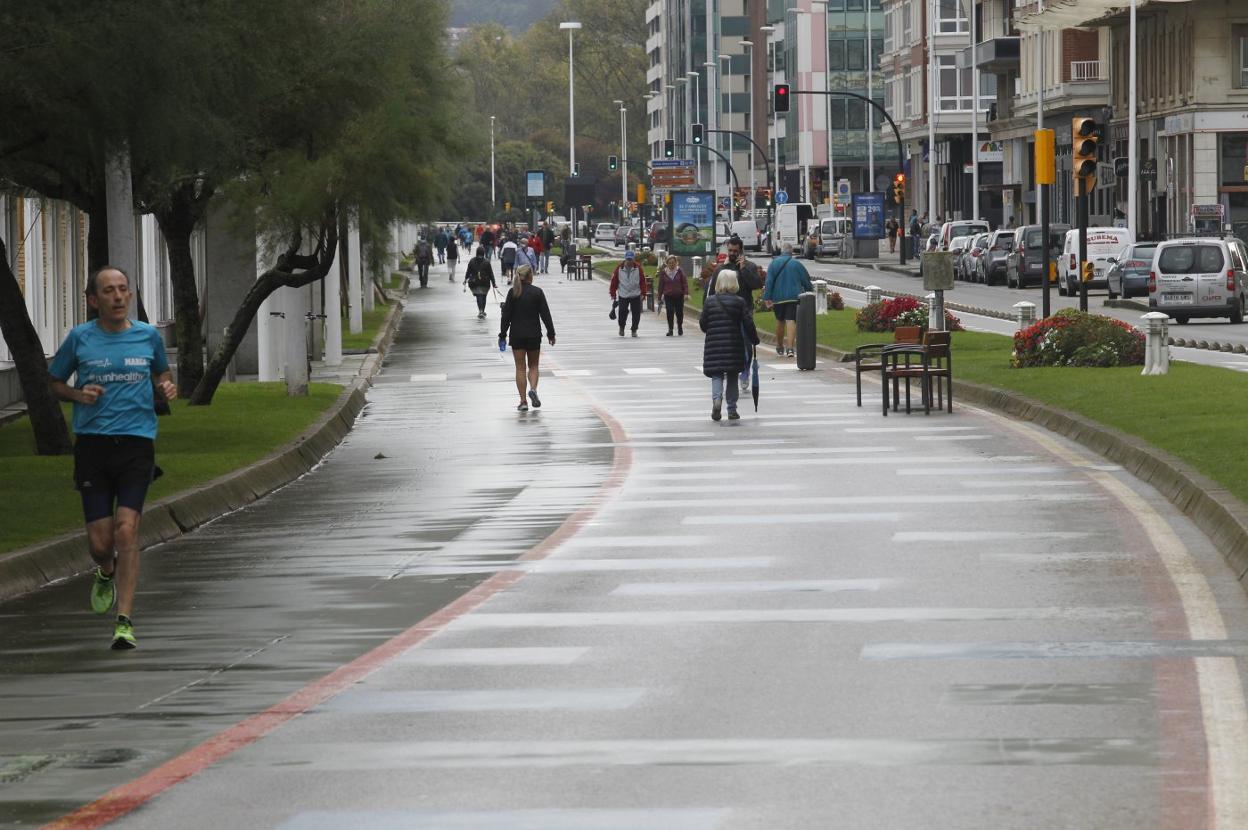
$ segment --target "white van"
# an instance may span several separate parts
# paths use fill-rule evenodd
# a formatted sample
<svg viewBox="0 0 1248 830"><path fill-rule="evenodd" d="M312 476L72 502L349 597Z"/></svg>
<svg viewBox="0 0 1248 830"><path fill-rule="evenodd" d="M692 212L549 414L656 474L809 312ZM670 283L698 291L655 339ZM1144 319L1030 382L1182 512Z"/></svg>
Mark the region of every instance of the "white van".
<svg viewBox="0 0 1248 830"><path fill-rule="evenodd" d="M1086 229L1087 239L1087 259L1094 264L1094 279L1088 283L1088 288L1107 288L1107 276L1112 264L1109 259L1117 257L1124 247L1133 244L1134 240L1128 228L1111 227L1091 227ZM1066 231L1062 252L1057 263L1059 294L1073 296L1079 295L1079 229Z"/></svg>
<svg viewBox="0 0 1248 830"><path fill-rule="evenodd" d="M808 225L815 217L815 208L810 203L786 203L775 207L775 225L768 241L771 253L778 253L786 242L793 245L795 253L801 252L809 229Z"/></svg>
<svg viewBox="0 0 1248 830"><path fill-rule="evenodd" d="M763 247L763 236L754 219L741 219L730 222L729 236L735 235L741 239L746 249L761 252Z"/></svg>
<svg viewBox="0 0 1248 830"><path fill-rule="evenodd" d="M821 219L819 223L819 232L817 250L817 254L821 256L835 255L839 256L841 252L842 241L847 237L852 236L852 227L849 219L845 217L830 217Z"/></svg>

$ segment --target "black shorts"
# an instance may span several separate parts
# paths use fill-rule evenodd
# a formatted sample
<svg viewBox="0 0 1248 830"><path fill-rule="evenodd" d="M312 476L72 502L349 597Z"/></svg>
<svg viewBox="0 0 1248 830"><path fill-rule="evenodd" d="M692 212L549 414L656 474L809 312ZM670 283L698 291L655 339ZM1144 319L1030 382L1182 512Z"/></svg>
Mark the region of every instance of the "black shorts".
<svg viewBox="0 0 1248 830"><path fill-rule="evenodd" d="M125 507L141 513L148 488L155 477L154 444L151 439L134 436L78 435L74 449L74 483L81 496L85 522L113 517L116 507Z"/></svg>
<svg viewBox="0 0 1248 830"><path fill-rule="evenodd" d="M793 301L774 304L772 310L774 314L776 321L796 321L798 302Z"/></svg>
<svg viewBox="0 0 1248 830"><path fill-rule="evenodd" d="M540 351L543 338L539 337L531 337L511 338L510 343L513 350Z"/></svg>

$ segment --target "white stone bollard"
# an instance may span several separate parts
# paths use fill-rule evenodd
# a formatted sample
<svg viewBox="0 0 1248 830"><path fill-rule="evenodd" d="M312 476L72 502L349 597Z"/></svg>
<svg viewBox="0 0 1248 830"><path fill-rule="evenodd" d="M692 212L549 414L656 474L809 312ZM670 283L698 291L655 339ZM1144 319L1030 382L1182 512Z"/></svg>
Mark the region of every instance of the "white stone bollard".
<svg viewBox="0 0 1248 830"><path fill-rule="evenodd" d="M1029 327L1036 322L1036 305L1028 301L1022 301L1013 305L1015 312L1016 320L1020 331Z"/></svg>
<svg viewBox="0 0 1248 830"><path fill-rule="evenodd" d="M826 281L822 280L816 280L813 284L815 291L815 306L816 314L825 316L828 312L828 285Z"/></svg>
<svg viewBox="0 0 1248 830"><path fill-rule="evenodd" d="M1151 312L1141 317L1147 323L1145 332L1146 336L1145 364L1141 374L1145 375L1163 375L1168 373L1170 354L1168 342L1168 315L1161 312Z"/></svg>
<svg viewBox="0 0 1248 830"><path fill-rule="evenodd" d="M870 285L865 288L866 294L866 302L869 304L880 302L882 298L882 289L878 286Z"/></svg>

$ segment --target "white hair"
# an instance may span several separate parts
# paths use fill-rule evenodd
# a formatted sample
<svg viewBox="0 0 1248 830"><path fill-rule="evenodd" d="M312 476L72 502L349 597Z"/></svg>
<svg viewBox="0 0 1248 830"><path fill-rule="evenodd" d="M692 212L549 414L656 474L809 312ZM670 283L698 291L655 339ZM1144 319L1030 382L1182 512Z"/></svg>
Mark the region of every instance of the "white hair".
<svg viewBox="0 0 1248 830"><path fill-rule="evenodd" d="M715 282L715 293L736 294L739 290L739 283L738 272L734 270L723 270L717 276Z"/></svg>
<svg viewBox="0 0 1248 830"><path fill-rule="evenodd" d="M794 247L791 242L783 242L781 249L782 253L790 255L793 253Z"/></svg>

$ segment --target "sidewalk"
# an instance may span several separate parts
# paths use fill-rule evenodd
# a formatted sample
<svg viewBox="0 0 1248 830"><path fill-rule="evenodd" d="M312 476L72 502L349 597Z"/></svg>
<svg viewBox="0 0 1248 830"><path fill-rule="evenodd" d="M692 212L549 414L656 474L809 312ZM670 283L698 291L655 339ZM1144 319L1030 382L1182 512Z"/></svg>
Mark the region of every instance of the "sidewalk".
<svg viewBox="0 0 1248 830"><path fill-rule="evenodd" d="M815 260L821 264L835 264L852 265L870 270L883 270L913 277L919 277L918 259L910 257L907 251L906 265L901 265L899 252L890 253L886 242L881 241L880 248L880 255L876 258L857 258L821 257Z"/></svg>

